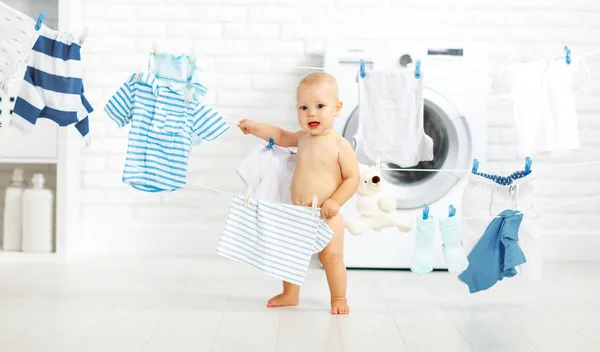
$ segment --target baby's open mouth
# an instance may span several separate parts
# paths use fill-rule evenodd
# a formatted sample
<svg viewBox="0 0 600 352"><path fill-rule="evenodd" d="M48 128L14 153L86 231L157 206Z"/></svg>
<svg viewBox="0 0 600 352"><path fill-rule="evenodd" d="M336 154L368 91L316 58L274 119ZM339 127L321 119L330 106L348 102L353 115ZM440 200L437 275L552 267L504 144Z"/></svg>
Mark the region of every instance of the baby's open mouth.
<svg viewBox="0 0 600 352"><path fill-rule="evenodd" d="M320 123L321 122L313 121L308 123L309 128L313 128L312 129L319 127Z"/></svg>

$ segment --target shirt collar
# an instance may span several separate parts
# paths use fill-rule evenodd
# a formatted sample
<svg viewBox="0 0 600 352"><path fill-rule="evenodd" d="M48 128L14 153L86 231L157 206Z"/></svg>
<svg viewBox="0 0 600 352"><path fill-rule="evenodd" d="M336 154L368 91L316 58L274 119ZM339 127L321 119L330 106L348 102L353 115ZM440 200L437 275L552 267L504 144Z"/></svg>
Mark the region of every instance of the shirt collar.
<svg viewBox="0 0 600 352"><path fill-rule="evenodd" d="M140 82L141 82L150 86L154 95L157 96L159 95L159 89L161 88L165 88L171 90L171 91L181 95L183 93L182 92L167 85L162 82L151 72L143 72L142 74L141 72Z"/></svg>

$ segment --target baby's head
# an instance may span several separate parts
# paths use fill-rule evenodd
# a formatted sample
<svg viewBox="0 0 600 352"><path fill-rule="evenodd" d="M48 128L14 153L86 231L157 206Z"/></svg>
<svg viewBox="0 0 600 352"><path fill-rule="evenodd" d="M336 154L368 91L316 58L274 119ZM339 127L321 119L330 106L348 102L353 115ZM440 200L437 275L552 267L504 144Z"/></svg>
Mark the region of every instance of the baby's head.
<svg viewBox="0 0 600 352"><path fill-rule="evenodd" d="M342 106L342 102L338 100L338 87L336 79L330 74L323 72L314 72L304 76L300 81L297 87L297 102L296 106L298 115L298 121L302 129L314 135L319 135L327 133L333 128L333 121L340 113Z"/></svg>

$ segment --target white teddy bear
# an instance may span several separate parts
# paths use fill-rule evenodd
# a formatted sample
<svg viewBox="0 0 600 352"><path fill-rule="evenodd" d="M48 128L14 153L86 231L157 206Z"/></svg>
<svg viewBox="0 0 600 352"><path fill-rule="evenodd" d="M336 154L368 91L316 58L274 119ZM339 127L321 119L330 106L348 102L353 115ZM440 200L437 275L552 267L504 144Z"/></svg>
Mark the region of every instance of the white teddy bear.
<svg viewBox="0 0 600 352"><path fill-rule="evenodd" d="M345 220L345 226L352 235L361 235L366 231L372 229L378 231L387 227L397 227L400 232L410 232L412 229L412 221L399 215L394 212L396 208L396 200L392 197L382 195L380 190L382 178L378 166L372 166L361 172L360 183L357 192L360 196L357 202L356 207L361 217Z"/></svg>

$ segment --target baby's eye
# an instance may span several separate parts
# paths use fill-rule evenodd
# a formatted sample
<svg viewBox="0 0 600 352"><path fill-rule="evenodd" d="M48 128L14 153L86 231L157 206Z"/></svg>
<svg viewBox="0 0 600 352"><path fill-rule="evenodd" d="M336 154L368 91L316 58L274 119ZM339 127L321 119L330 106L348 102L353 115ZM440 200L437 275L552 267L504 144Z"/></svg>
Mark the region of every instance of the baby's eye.
<svg viewBox="0 0 600 352"><path fill-rule="evenodd" d="M308 109L307 106L301 106L299 109L304 111Z"/></svg>
<svg viewBox="0 0 600 352"><path fill-rule="evenodd" d="M324 107L324 104L317 104L317 108L320 109Z"/></svg>

